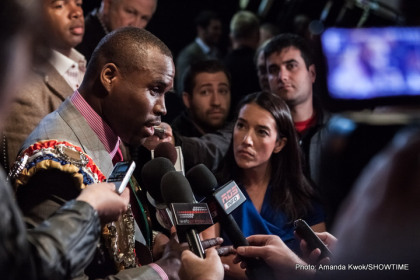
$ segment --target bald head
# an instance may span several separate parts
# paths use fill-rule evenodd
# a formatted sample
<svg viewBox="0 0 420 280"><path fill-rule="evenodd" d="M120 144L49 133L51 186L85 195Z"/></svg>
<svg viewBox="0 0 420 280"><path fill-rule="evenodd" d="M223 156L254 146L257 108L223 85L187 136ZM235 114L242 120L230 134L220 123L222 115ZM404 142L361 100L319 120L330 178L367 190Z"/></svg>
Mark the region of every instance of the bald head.
<svg viewBox="0 0 420 280"><path fill-rule="evenodd" d="M132 27L126 27L110 33L101 40L94 52L87 68L85 76L90 79L98 75L102 68L107 63L113 63L117 65L122 73L127 73L141 70L144 65L147 54L150 49L154 49L158 51L163 55L172 59L172 54L168 47L159 39L151 33L145 30Z"/></svg>

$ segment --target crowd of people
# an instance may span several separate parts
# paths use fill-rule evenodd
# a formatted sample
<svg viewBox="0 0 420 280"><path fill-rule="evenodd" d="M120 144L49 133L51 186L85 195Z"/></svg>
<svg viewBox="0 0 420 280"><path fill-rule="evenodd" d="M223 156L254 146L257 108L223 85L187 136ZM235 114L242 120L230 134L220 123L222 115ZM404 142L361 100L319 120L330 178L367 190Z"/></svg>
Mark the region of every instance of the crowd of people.
<svg viewBox="0 0 420 280"><path fill-rule="evenodd" d="M0 185L2 214L0 236L0 273L7 279L254 279L259 279L256 270L267 279L370 279L378 274L385 279L416 279L420 274L419 263L411 247L418 247L416 228L418 174L412 171L418 169L419 132L417 126L406 129L366 169L340 213L331 212L320 179L324 147L327 142L330 113L324 109L315 91L317 72L315 54L308 39L296 33L280 33L276 26L264 23L252 11L240 10L232 16L229 26L231 43L227 54L223 56L219 45L224 23L218 14L209 10L198 14L195 20L197 37L176 56L164 42L145 29L158 7L158 0L102 0L100 6L85 15L80 0L38 1L9 0L3 4L0 55L5 64L1 71L1 164ZM118 161L136 160L138 170L150 158L139 156L139 149L149 152L165 141L182 148L185 171L201 163L214 173L219 186L233 179L246 199L231 215L250 246L233 247L229 232L219 222L201 232L200 237L206 258L197 257L184 243L179 243L175 227L165 230L158 226L141 177L135 172L121 196L106 179ZM308 243L294 232L293 221L303 218L334 255L319 260L320 248L309 249ZM173 91L183 110L167 103L167 97ZM375 268L355 271L353 265L365 265ZM174 119L162 120L171 108ZM393 265L391 269L379 269L385 265ZM328 224L333 215L336 223ZM161 127L164 133L155 133Z"/></svg>

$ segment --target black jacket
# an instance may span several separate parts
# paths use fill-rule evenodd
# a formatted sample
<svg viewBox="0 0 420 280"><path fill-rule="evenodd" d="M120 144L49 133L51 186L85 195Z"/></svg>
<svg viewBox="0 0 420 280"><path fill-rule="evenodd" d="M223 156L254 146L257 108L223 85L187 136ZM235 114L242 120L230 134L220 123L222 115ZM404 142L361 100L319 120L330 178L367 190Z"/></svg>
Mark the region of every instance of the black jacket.
<svg viewBox="0 0 420 280"><path fill-rule="evenodd" d="M91 261L99 239L101 229L99 218L96 211L87 203L73 200L66 203L47 220L35 228L26 229L25 225L12 194L12 187L6 182L3 170L0 170L0 208L2 217L0 221L0 274L2 279L68 279L82 273L84 269Z"/></svg>

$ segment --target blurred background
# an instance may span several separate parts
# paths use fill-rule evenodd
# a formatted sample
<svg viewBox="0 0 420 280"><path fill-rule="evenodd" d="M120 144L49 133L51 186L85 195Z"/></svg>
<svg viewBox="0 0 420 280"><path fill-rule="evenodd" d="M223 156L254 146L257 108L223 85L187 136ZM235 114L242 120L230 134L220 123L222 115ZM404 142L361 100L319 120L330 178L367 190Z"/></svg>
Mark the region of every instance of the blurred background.
<svg viewBox="0 0 420 280"><path fill-rule="evenodd" d="M159 0L156 12L147 28L165 42L171 49L175 57L184 46L195 38L196 34L194 23L194 17L201 11L206 9L218 12L223 19L224 39L221 43L221 48L228 46L228 26L233 14L242 8L251 11L258 15L262 23L272 23L279 27L281 32L301 31L310 25L312 32L319 33L323 27L334 26L350 27L398 25L403 24L404 18L399 7L399 0L379 0L375 1L357 0L249 0L242 1L232 0ZM90 0L83 3L85 14L100 4L99 0Z"/></svg>

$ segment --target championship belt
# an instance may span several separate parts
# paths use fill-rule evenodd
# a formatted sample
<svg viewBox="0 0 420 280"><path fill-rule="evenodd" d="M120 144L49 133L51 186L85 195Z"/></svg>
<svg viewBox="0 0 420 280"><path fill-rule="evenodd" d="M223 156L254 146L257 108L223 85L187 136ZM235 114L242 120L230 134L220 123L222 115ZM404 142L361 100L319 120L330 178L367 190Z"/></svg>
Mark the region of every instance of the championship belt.
<svg viewBox="0 0 420 280"><path fill-rule="evenodd" d="M15 190L26 184L34 174L41 170L58 169L64 172L71 174L80 185L80 189L84 189L87 185L100 182L105 181L106 177L99 168L89 156L83 152L81 148L65 141L48 140L35 143L22 152L20 154L12 169L16 172L10 175L14 183ZM102 236L110 257L114 262L115 266L118 271L138 266L135 251L134 220L133 214L130 205L127 211L119 217L117 221L106 224L102 230Z"/></svg>

